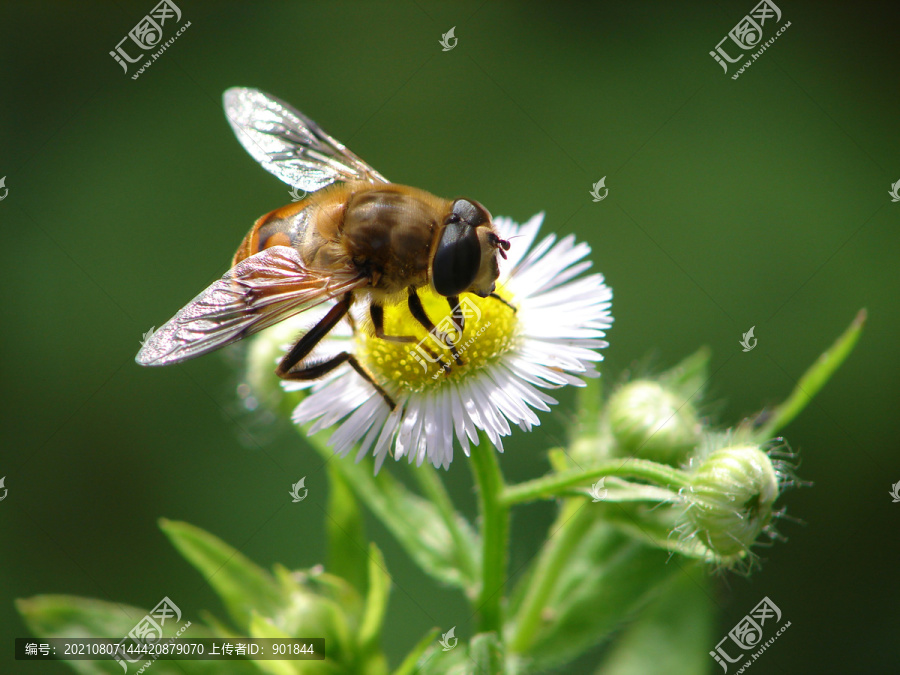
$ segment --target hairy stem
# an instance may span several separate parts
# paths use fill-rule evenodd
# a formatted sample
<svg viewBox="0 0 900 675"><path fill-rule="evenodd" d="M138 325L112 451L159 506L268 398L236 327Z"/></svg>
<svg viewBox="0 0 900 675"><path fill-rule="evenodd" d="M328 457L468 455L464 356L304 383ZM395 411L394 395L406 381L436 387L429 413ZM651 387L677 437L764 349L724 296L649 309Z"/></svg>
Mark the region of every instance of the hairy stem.
<svg viewBox="0 0 900 675"><path fill-rule="evenodd" d="M506 578L507 552L509 532L509 508L501 502L500 497L504 490L504 482L495 450L487 439L483 438L478 446L472 448L470 465L478 488L481 519L482 561L481 585L477 601L477 610L479 614L479 632L495 632L500 636L503 620L503 603Z"/></svg>
<svg viewBox="0 0 900 675"><path fill-rule="evenodd" d="M569 559L576 546L595 519L595 515L589 508L585 508L585 500L571 499L566 501L539 559L532 578L529 581L528 589L515 619L514 630L509 642L509 649L513 652L523 653L527 651L541 623L543 610L563 567Z"/></svg>
<svg viewBox="0 0 900 675"><path fill-rule="evenodd" d="M686 486L690 479L686 473L670 466L646 460L633 458L611 460L593 466L586 470L577 469L554 474L508 487L503 492L500 498L503 505L508 507L514 504L558 497L561 493L577 486L586 486L595 479L607 476L614 476L644 479L660 486L676 489Z"/></svg>

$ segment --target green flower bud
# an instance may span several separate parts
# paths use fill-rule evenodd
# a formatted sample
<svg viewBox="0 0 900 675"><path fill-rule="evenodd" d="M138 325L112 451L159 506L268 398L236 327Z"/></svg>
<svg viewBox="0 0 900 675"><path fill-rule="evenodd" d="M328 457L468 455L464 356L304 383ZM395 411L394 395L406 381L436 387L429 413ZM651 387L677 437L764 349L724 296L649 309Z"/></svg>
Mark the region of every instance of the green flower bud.
<svg viewBox="0 0 900 675"><path fill-rule="evenodd" d="M281 586L284 601L279 613L263 618L284 635L295 637L314 636L326 638L326 655L337 662L350 661L356 647L353 637L358 630L363 610L363 603L357 592L344 579L324 572L321 566L302 571L291 572L280 566L276 566L275 571Z"/></svg>
<svg viewBox="0 0 900 675"><path fill-rule="evenodd" d="M684 493L689 505L686 516L692 528L692 532L720 563L730 565L743 558L760 535L769 525L773 516L772 507L780 492L779 475L768 455L755 445L739 445L715 451L706 458L693 475L691 483Z"/></svg>
<svg viewBox="0 0 900 675"><path fill-rule="evenodd" d="M693 406L678 394L654 381L638 380L623 386L610 398L608 412L611 431L617 445L616 454L622 456L632 456L676 466L680 465L699 442L701 427Z"/></svg>

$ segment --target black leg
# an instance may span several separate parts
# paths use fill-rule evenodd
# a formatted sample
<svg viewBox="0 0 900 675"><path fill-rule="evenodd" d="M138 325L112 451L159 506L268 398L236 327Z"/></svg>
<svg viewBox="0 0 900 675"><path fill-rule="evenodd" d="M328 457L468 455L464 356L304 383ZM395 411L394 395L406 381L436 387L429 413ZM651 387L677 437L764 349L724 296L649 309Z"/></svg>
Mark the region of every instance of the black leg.
<svg viewBox="0 0 900 675"><path fill-rule="evenodd" d="M416 337L412 336L396 336L386 335L384 331L384 310L382 306L373 302L370 306L370 315L375 333L376 337L390 342L403 343L414 343L418 341Z"/></svg>
<svg viewBox="0 0 900 675"><path fill-rule="evenodd" d="M279 376L286 380L311 380L320 378L335 368L347 362L366 380L370 383L377 392L385 401L391 410L395 409L396 404L390 396L380 385L376 383L371 375L359 362L356 357L347 352L342 352L327 361L314 364L284 373Z"/></svg>
<svg viewBox="0 0 900 675"><path fill-rule="evenodd" d="M415 288L411 287L409 288L408 306L413 317L430 333L439 334L435 330L435 326L431 321L427 315ZM441 334L440 337L450 351L454 359L458 365L465 365L457 351L455 345L450 344L447 340L445 335Z"/></svg>
<svg viewBox="0 0 900 675"><path fill-rule="evenodd" d="M365 379L371 384L392 410L396 407L395 403L383 388L375 382L373 378L351 353L343 352L323 362L296 367L348 312L353 297L349 293L327 313L325 317L301 338L279 364L276 370L278 377L287 380L307 380L318 379L343 363L347 362Z"/></svg>
<svg viewBox="0 0 900 675"><path fill-rule="evenodd" d="M465 317L462 311L462 308L460 304L460 300L458 295L451 296L447 296L447 300L450 307L454 322L459 326L460 332L461 337L465 326Z"/></svg>
<svg viewBox="0 0 900 675"><path fill-rule="evenodd" d="M334 327L348 312L352 299L348 292L326 315L322 320L311 329L294 345L290 351L281 361L276 370L276 374L283 378L297 364L309 354L312 350Z"/></svg>
<svg viewBox="0 0 900 675"><path fill-rule="evenodd" d="M376 336L381 339L388 341L400 343L413 343L418 341L416 337L412 336L394 336L386 335L384 331L384 311L382 306L374 303L370 305L370 314ZM425 345L420 345L421 349L425 350L445 371L449 368L440 357Z"/></svg>
<svg viewBox="0 0 900 675"><path fill-rule="evenodd" d="M517 312L517 308L507 301L495 293L491 293L488 297L493 298L499 301L508 307L514 311L512 312Z"/></svg>

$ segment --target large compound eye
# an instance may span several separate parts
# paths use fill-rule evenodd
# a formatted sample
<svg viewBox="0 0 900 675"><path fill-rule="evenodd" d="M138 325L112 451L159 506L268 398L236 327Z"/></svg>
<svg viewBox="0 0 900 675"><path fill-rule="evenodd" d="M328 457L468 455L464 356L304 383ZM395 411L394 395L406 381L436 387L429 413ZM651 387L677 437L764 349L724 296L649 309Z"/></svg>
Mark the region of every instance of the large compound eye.
<svg viewBox="0 0 900 675"><path fill-rule="evenodd" d="M473 228L490 222L490 215L482 205L475 201L461 198L455 200L452 206L452 215L455 216L464 223L470 224Z"/></svg>
<svg viewBox="0 0 900 675"><path fill-rule="evenodd" d="M445 221L445 227L435 253L432 269L432 280L436 291L443 296L457 295L467 289L475 280L481 264L481 248L475 228L467 222L461 220L457 214L453 212Z"/></svg>

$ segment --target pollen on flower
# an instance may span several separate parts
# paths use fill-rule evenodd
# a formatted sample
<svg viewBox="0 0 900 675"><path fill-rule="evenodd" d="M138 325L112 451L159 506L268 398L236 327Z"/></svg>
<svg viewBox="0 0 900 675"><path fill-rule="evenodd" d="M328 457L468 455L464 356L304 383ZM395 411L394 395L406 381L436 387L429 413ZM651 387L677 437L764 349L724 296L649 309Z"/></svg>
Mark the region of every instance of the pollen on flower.
<svg viewBox="0 0 900 675"><path fill-rule="evenodd" d="M418 341L414 343L398 343L379 339L369 330L357 331L357 354L360 361L384 387L396 391L422 392L437 388L448 381L460 380L491 363L514 346L518 327L516 312L510 307L495 298L481 298L473 294L463 294L458 312L465 316L464 330L460 337L453 319L453 312L446 298L427 288L419 289L419 296L428 316L437 328L429 334L414 318L405 304L385 306L385 334L397 336L414 336ZM441 334L448 334L464 365L456 362ZM512 300L503 288L498 286L496 293L505 299Z"/></svg>

